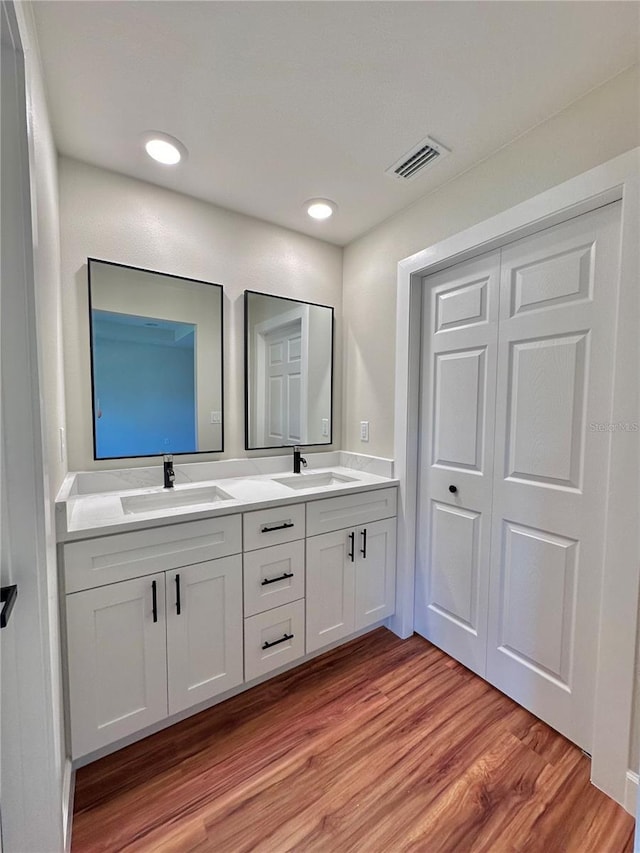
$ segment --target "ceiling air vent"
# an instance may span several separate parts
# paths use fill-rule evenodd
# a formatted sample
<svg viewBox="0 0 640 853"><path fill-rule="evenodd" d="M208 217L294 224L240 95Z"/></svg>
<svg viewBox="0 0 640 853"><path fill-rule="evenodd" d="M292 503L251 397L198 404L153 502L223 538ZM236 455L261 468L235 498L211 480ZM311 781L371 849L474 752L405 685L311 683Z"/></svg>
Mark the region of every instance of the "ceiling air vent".
<svg viewBox="0 0 640 853"><path fill-rule="evenodd" d="M409 180L413 179L423 168L450 153L450 150L439 143L431 137L427 137L387 169L386 173L394 177Z"/></svg>

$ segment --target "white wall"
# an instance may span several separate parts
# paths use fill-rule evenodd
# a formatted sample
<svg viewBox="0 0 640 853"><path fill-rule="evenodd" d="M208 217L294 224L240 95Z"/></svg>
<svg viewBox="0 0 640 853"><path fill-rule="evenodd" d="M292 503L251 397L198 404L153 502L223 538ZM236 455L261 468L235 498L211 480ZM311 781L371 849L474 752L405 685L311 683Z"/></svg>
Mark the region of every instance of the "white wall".
<svg viewBox="0 0 640 853"><path fill-rule="evenodd" d="M343 449L392 457L394 450L393 417L394 407L395 329L397 265L400 260L504 210L640 144L640 86L638 65L593 91L464 174L384 222L345 248L343 308L344 324ZM359 440L359 421L370 421L370 442L364 443Z"/></svg>
<svg viewBox="0 0 640 853"><path fill-rule="evenodd" d="M72 471L123 467L147 462L132 460L93 461L92 452L86 257L90 256L224 285L224 339L225 453L178 457L180 461L232 458L249 455L244 451L243 376L243 290L249 289L336 306L335 422L341 424L341 354L342 250L336 246L133 179L63 157L59 162L63 301L63 326L68 433L69 467ZM335 430L333 447L341 447L340 428Z"/></svg>

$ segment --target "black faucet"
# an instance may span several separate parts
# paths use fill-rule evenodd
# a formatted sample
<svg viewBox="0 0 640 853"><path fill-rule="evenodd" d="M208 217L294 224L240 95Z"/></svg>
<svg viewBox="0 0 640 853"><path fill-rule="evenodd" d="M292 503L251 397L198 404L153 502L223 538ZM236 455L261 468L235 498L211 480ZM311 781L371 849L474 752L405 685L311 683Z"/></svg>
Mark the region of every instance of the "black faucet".
<svg viewBox="0 0 640 853"><path fill-rule="evenodd" d="M173 488L173 482L175 478L175 474L173 466L173 455L164 455L163 459L164 479L164 488Z"/></svg>
<svg viewBox="0 0 640 853"><path fill-rule="evenodd" d="M294 446L293 451L293 473L297 474L301 473L301 465L307 468L307 461L301 455L299 446Z"/></svg>

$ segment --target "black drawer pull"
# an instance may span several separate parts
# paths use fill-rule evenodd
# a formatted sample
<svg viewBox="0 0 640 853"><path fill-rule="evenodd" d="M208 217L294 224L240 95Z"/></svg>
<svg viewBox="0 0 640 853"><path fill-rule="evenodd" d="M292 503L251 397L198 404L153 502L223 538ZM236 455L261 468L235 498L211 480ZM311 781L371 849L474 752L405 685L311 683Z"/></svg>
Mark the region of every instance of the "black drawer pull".
<svg viewBox="0 0 640 853"><path fill-rule="evenodd" d="M290 578L294 576L294 574L289 572L285 572L280 576L272 578L266 578L261 581L261 585L266 585Z"/></svg>
<svg viewBox="0 0 640 853"><path fill-rule="evenodd" d="M351 562L354 562L354 548L355 532L353 531L348 534L350 542L350 550L347 555L350 558Z"/></svg>
<svg viewBox="0 0 640 853"><path fill-rule="evenodd" d="M262 650L265 650L269 648L292 639L294 638L294 634L287 634L285 633L283 637L279 639L272 642L265 642L262 646Z"/></svg>
<svg viewBox="0 0 640 853"><path fill-rule="evenodd" d="M361 554L363 555L363 559L366 559L367 553L367 529L363 528L361 532L363 545L361 549Z"/></svg>
<svg viewBox="0 0 640 853"><path fill-rule="evenodd" d="M263 533L271 532L295 527L294 526L294 523L290 521L287 521L279 525L271 526L263 525L260 532Z"/></svg>
<svg viewBox="0 0 640 853"><path fill-rule="evenodd" d="M17 585L11 585L0 588L0 602L3 605L0 614L0 628L5 628L7 625L16 600L18 590Z"/></svg>
<svg viewBox="0 0 640 853"><path fill-rule="evenodd" d="M180 579L180 575L176 574L175 578L176 588L176 611L177 615L181 615L181 594Z"/></svg>
<svg viewBox="0 0 640 853"><path fill-rule="evenodd" d="M155 624L158 620L157 599L157 583L154 579L152 582L152 605L153 621Z"/></svg>

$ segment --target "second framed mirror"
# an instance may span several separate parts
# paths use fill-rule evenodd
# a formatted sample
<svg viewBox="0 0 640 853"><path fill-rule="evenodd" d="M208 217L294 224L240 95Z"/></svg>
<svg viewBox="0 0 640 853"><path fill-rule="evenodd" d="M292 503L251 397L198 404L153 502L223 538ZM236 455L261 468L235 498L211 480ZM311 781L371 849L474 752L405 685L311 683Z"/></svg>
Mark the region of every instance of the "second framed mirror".
<svg viewBox="0 0 640 853"><path fill-rule="evenodd" d="M245 341L245 448L251 450L296 445L304 446L330 444L332 440L333 396L333 346L334 308L248 290L244 294Z"/></svg>

